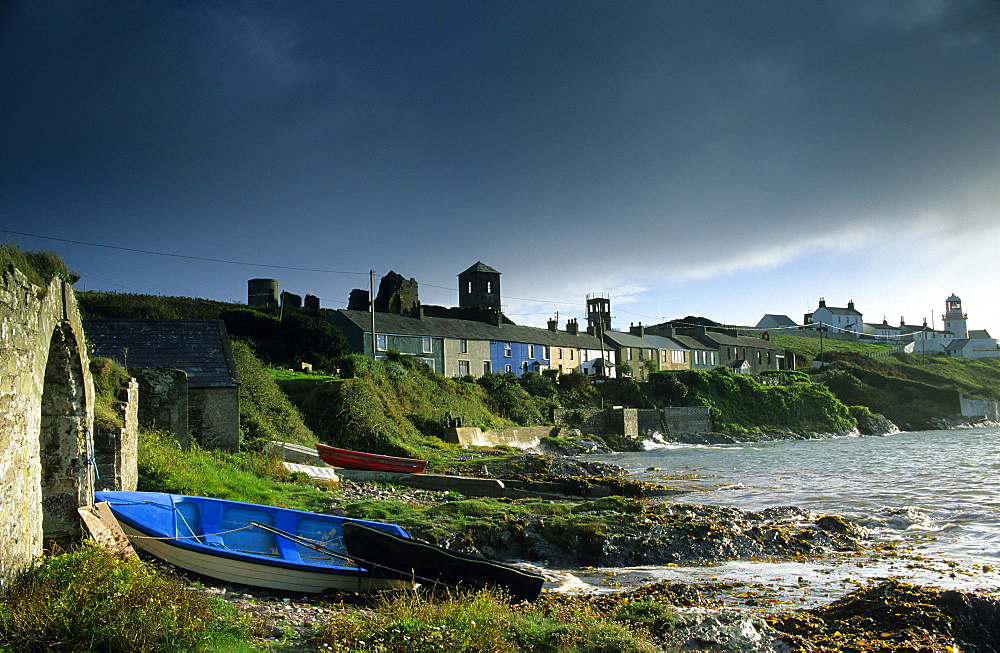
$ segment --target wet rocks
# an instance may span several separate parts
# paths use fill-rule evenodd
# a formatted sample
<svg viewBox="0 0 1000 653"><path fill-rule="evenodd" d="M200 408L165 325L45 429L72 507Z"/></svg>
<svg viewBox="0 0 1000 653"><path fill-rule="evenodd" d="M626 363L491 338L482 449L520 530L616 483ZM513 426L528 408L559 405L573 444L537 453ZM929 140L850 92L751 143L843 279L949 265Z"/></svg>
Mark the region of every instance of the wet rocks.
<svg viewBox="0 0 1000 653"><path fill-rule="evenodd" d="M959 650L985 653L1000 651L1000 600L972 593L921 587L894 580L890 580L851 593L825 607L771 616L767 619L774 628L788 634L791 641L807 650L827 650L831 646L838 650L869 651Z"/></svg>

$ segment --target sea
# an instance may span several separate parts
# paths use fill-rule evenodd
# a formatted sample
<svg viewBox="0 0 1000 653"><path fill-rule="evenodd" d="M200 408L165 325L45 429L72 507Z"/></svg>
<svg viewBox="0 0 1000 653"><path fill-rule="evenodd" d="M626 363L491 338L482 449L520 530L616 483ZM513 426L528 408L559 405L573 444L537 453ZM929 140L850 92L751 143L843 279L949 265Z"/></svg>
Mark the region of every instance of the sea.
<svg viewBox="0 0 1000 653"><path fill-rule="evenodd" d="M682 445L654 439L645 442L646 451L583 456L625 467L632 477L686 491L664 501L731 506L752 511L781 506L797 506L821 515L841 515L866 528L871 550L860 555L833 554L825 558L802 561L736 560L710 565L589 569L573 570L560 590L588 592L620 591L651 582L708 583L723 589L717 597L725 603L766 611L826 604L854 590L889 578L940 589L974 590L997 596L1000 590L1000 428L969 428L952 430L905 432L879 437L847 437L718 445Z"/></svg>

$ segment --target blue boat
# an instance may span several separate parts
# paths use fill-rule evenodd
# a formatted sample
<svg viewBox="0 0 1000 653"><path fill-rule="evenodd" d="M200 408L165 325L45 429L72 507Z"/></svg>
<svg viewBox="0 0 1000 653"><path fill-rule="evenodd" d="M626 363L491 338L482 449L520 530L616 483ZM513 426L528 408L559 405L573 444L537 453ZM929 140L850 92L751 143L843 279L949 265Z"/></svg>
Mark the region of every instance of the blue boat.
<svg viewBox="0 0 1000 653"><path fill-rule="evenodd" d="M402 539L410 539L409 533L397 525L248 503L194 496L147 492L99 491L94 494L96 502L106 502L133 546L181 569L224 582L292 592L319 593L330 590L363 592L387 589L408 589L414 586L413 578L373 564L365 565L349 554L344 544L343 523L353 521Z"/></svg>

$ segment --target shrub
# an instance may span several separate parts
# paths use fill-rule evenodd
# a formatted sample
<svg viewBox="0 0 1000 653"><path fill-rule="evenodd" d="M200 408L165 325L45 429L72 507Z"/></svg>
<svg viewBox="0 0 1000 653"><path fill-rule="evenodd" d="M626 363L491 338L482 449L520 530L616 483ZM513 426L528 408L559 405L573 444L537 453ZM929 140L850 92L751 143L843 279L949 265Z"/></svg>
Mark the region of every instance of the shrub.
<svg viewBox="0 0 1000 653"><path fill-rule="evenodd" d="M45 558L0 592L0 647L21 651L130 651L195 650L214 640L241 639L260 630L260 626L223 601L188 588L188 583L180 577L156 571L138 560L126 558L95 545L84 544L68 553Z"/></svg>
<svg viewBox="0 0 1000 653"><path fill-rule="evenodd" d="M94 414L95 418L95 428L102 428L107 429L120 428L124 426L122 415L118 409L120 402L118 395L119 391L128 384L130 377L127 371L116 362L107 358L91 358L89 367L94 380L95 396Z"/></svg>

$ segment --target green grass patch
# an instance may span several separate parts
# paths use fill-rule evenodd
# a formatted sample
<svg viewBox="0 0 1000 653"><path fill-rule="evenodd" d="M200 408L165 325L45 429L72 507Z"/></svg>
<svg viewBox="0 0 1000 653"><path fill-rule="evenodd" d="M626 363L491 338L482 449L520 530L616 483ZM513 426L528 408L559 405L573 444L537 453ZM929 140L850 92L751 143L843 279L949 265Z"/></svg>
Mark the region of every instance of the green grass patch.
<svg viewBox="0 0 1000 653"><path fill-rule="evenodd" d="M807 368L811 366L811 362L819 356L822 350L824 354L832 352L848 353L867 356L888 352L897 349L897 344L883 344L869 343L850 340L837 340L833 339L793 335L786 332L776 332L770 334L771 342L795 354L798 366Z"/></svg>
<svg viewBox="0 0 1000 653"><path fill-rule="evenodd" d="M444 452L453 448L436 438L446 418L460 418L466 426L477 426L485 430L513 426L513 422L491 412L487 392L476 383L445 378L434 373L422 362L407 355L382 362L355 355L342 360L342 379L319 383L300 405L308 425L321 440L334 446L375 453L428 459L433 470Z"/></svg>
<svg viewBox="0 0 1000 653"><path fill-rule="evenodd" d="M466 499L450 501L431 506L410 504L398 501L357 501L343 506L350 517L383 521L399 524L419 537L435 543L442 543L512 528L517 529L516 523L539 518L544 520L546 537L557 540L593 543L609 532L621 530L630 525L643 510L642 502L618 497L610 497L579 503L557 503L534 499L513 500L481 499Z"/></svg>
<svg viewBox="0 0 1000 653"><path fill-rule="evenodd" d="M102 429L123 428L124 421L120 408L123 403L119 397L120 392L127 387L131 377L127 371L115 361L105 358L91 358L89 367L94 381L95 395L94 410L95 428Z"/></svg>
<svg viewBox="0 0 1000 653"><path fill-rule="evenodd" d="M204 450L195 446L183 452L171 434L141 432L139 438L138 464L139 474L138 490L196 495L313 511L317 511L329 505L330 497L326 491L319 489L317 481L291 473L273 456L260 452L233 453Z"/></svg>
<svg viewBox="0 0 1000 653"><path fill-rule="evenodd" d="M0 591L0 649L23 651L194 651L236 648L250 636L261 633L260 624L223 601L189 588L185 579L159 571L135 559L124 558L99 546L85 544L67 553L46 557Z"/></svg>
<svg viewBox="0 0 1000 653"><path fill-rule="evenodd" d="M848 407L825 386L817 383L794 382L788 385L764 385L750 375L737 374L727 368L720 367L712 370L694 370L671 373L689 388L685 400L690 405L707 405L713 408L713 419L716 429L733 432L755 432L763 430L788 428L800 432L835 432L856 427L856 421L850 414Z"/></svg>
<svg viewBox="0 0 1000 653"><path fill-rule="evenodd" d="M232 340L232 350L240 378L239 394L241 446L250 449L260 450L269 441L275 440L310 446L316 442L317 438L304 422L301 413L272 378L268 369L254 354L250 344L239 340Z"/></svg>
<svg viewBox="0 0 1000 653"><path fill-rule="evenodd" d="M556 651L567 653L630 651L636 653L649 653L664 650L655 645L640 618L652 622L662 615L649 606L638 618L631 612L605 615L585 604L564 605L510 604L502 593L486 590L477 592L439 597L410 594L386 596L367 612L334 612L323 628L321 643L323 650L342 652L369 651L405 651L412 653L507 651Z"/></svg>
<svg viewBox="0 0 1000 653"><path fill-rule="evenodd" d="M59 278L71 283L75 282L78 277L71 273L60 257L53 252L45 251L26 252L14 245L0 245L0 267L10 266L24 274L31 283L44 289L53 279Z"/></svg>

